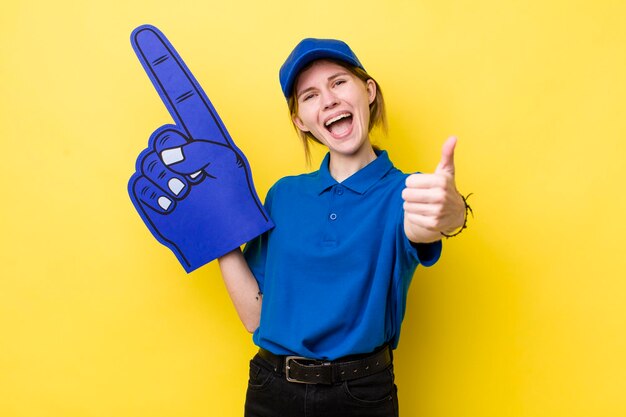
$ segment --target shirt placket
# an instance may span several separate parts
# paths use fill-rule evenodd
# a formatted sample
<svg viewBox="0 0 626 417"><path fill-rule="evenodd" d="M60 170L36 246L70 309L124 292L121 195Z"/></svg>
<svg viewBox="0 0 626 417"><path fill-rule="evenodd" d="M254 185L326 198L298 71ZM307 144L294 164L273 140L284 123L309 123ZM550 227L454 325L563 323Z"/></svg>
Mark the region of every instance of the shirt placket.
<svg viewBox="0 0 626 417"><path fill-rule="evenodd" d="M344 198L346 189L343 185L338 184L329 189L329 203L326 215L325 227L322 244L325 246L336 246L338 243L338 230L342 220L342 202Z"/></svg>

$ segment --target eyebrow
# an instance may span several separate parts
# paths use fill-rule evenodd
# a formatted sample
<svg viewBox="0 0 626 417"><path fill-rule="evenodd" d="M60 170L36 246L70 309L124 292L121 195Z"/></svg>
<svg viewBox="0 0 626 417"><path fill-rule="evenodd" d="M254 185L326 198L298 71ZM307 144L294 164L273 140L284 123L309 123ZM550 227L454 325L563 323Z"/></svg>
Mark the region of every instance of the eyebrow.
<svg viewBox="0 0 626 417"><path fill-rule="evenodd" d="M348 71L340 71L332 75L327 78L327 81L331 81L339 77L346 75L348 75ZM315 89L315 87L309 87L296 93L296 98L300 98L301 96L307 92Z"/></svg>

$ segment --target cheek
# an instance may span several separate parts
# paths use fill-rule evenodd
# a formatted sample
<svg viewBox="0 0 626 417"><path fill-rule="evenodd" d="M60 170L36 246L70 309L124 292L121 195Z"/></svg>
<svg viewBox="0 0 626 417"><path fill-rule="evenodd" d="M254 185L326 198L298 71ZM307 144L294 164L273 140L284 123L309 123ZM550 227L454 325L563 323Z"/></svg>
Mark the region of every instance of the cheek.
<svg viewBox="0 0 626 417"><path fill-rule="evenodd" d="M363 126L367 131L369 126L370 112L369 105L365 104L359 109L360 117Z"/></svg>
<svg viewBox="0 0 626 417"><path fill-rule="evenodd" d="M303 109L303 110L299 112L299 117L302 123L307 130L311 130L315 129L316 125L316 121L317 121L315 112L310 111L306 111L306 109Z"/></svg>

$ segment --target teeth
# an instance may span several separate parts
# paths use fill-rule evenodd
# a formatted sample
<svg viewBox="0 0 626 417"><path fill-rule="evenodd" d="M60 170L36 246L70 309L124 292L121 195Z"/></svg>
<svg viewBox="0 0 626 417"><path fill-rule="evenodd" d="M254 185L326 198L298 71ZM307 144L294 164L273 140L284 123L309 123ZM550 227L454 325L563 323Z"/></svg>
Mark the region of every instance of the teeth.
<svg viewBox="0 0 626 417"><path fill-rule="evenodd" d="M340 115L339 115L329 120L325 123L326 128L327 127L331 124L343 118L350 117L350 115L349 113L345 113Z"/></svg>

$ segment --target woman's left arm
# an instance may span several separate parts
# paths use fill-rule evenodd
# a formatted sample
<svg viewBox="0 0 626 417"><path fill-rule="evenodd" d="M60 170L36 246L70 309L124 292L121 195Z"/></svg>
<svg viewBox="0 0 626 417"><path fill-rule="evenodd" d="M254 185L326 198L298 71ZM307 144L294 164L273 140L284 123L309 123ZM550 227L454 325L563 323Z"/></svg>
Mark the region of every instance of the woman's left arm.
<svg viewBox="0 0 626 417"><path fill-rule="evenodd" d="M259 325L262 305L262 295L259 289L259 286L240 249L236 249L223 256L218 259L220 269L228 292L239 316L246 329L251 333L255 331Z"/></svg>
<svg viewBox="0 0 626 417"><path fill-rule="evenodd" d="M444 144L442 150L442 158L433 174L413 174L406 178L406 186L402 193L404 201L404 231L410 241L416 243L429 243L442 239L442 234L450 234L464 225L465 215L465 202L456 188L455 181L454 152L457 138L451 137Z"/></svg>

